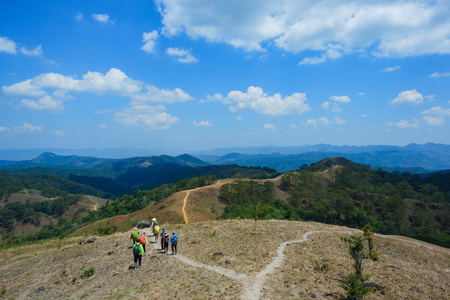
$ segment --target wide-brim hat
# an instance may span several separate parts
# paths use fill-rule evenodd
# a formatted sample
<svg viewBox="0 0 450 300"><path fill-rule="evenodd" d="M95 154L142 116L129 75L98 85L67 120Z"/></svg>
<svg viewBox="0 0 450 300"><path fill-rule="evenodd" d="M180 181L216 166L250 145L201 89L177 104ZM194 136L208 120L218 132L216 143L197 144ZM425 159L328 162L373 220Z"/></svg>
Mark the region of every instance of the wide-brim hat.
<svg viewBox="0 0 450 300"><path fill-rule="evenodd" d="M153 218L152 221L156 221L156 218Z"/></svg>

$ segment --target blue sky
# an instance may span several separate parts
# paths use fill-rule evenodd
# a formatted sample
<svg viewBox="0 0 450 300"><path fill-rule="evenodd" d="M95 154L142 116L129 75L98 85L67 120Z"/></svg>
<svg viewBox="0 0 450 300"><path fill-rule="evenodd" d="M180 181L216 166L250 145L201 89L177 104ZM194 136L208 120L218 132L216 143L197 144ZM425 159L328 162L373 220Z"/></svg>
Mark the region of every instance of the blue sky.
<svg viewBox="0 0 450 300"><path fill-rule="evenodd" d="M0 148L138 148L158 152L182 152L223 147L250 146L292 146L322 143L337 145L405 145L411 143L450 143L450 1L444 1L218 1L142 1L28 1L17 0L0 2Z"/></svg>

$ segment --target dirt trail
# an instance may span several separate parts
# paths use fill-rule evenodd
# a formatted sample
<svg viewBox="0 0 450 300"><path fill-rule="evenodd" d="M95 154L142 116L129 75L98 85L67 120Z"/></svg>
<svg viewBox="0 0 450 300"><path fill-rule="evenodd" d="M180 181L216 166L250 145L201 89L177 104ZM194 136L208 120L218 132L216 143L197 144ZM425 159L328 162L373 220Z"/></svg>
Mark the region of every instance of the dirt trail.
<svg viewBox="0 0 450 300"><path fill-rule="evenodd" d="M304 234L302 238L298 240L289 241L281 243L277 250L277 255L269 265L268 265L260 272L255 276L251 276L239 273L233 270L217 266L207 265L193 260L182 255L178 254L173 257L191 266L210 270L235 280L242 285L243 294L241 296L242 299L247 300L259 300L265 282L269 275L275 271L275 269L280 267L284 259L285 259L284 250L286 246L292 243L300 243L308 241L308 237L310 234L323 232L321 231L309 231ZM159 243L153 244L154 249L157 250ZM186 200L189 193L187 193Z"/></svg>
<svg viewBox="0 0 450 300"><path fill-rule="evenodd" d="M94 200L91 196L87 195L85 196L94 203L96 204L89 204L81 202L79 203L86 206L90 206L94 208L91 210L96 211L98 210L98 205L97 201Z"/></svg>
<svg viewBox="0 0 450 300"><path fill-rule="evenodd" d="M183 201L183 207L182 209L184 221L187 225L188 223L188 218L186 212L186 206L187 200L189 196L190 192L190 191L189 189L186 193L186 195Z"/></svg>

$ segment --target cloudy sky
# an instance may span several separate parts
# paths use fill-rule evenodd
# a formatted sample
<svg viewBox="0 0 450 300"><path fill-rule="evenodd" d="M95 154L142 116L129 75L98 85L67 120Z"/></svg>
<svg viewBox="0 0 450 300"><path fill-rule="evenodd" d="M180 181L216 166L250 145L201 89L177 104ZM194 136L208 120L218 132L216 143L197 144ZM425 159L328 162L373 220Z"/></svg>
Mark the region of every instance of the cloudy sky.
<svg viewBox="0 0 450 300"><path fill-rule="evenodd" d="M191 0L67 1L30 1L17 0L0 2L0 148L136 148L163 151L185 151L240 146L291 146L322 143L337 145L405 145L409 143L450 143L450 1L303 1L227 0L207 1Z"/></svg>

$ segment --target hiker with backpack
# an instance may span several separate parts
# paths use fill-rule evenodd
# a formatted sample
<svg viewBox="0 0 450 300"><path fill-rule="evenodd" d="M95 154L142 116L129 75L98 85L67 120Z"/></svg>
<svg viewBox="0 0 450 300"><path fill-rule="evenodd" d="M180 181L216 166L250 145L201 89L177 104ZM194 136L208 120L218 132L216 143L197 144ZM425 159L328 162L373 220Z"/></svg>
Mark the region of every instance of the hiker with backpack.
<svg viewBox="0 0 450 300"><path fill-rule="evenodd" d="M161 233L164 246L163 249L164 253L168 253L169 237L169 236L168 232L165 232L164 235L162 234Z"/></svg>
<svg viewBox="0 0 450 300"><path fill-rule="evenodd" d="M154 226L158 223L156 219L157 218L152 218L152 220L150 229L153 233Z"/></svg>
<svg viewBox="0 0 450 300"><path fill-rule="evenodd" d="M137 264L139 260L139 266L141 266L142 260L142 256L144 253L143 247L139 240L137 240L132 249L132 250L134 257L134 264L135 262L134 268L137 268Z"/></svg>
<svg viewBox="0 0 450 300"><path fill-rule="evenodd" d="M172 255L177 254L177 250L178 236L174 233L176 232L173 232L171 238L170 237L170 242L172 246L171 247L172 251Z"/></svg>
<svg viewBox="0 0 450 300"><path fill-rule="evenodd" d="M139 241L141 242L139 243L143 246L143 250L145 254L146 252L146 245L148 242L148 241L145 235L145 232L142 232L142 234Z"/></svg>
<svg viewBox="0 0 450 300"><path fill-rule="evenodd" d="M155 242L153 243L157 243L158 241L160 229L158 224L157 221L153 227L153 231L155 239Z"/></svg>
<svg viewBox="0 0 450 300"><path fill-rule="evenodd" d="M164 248L164 242L163 237L166 231L165 228L162 228L161 231L161 237L160 241L161 245L161 250L165 249Z"/></svg>
<svg viewBox="0 0 450 300"><path fill-rule="evenodd" d="M131 233L130 239L132 239L132 240L133 246L139 238L139 233L137 228L135 226Z"/></svg>

